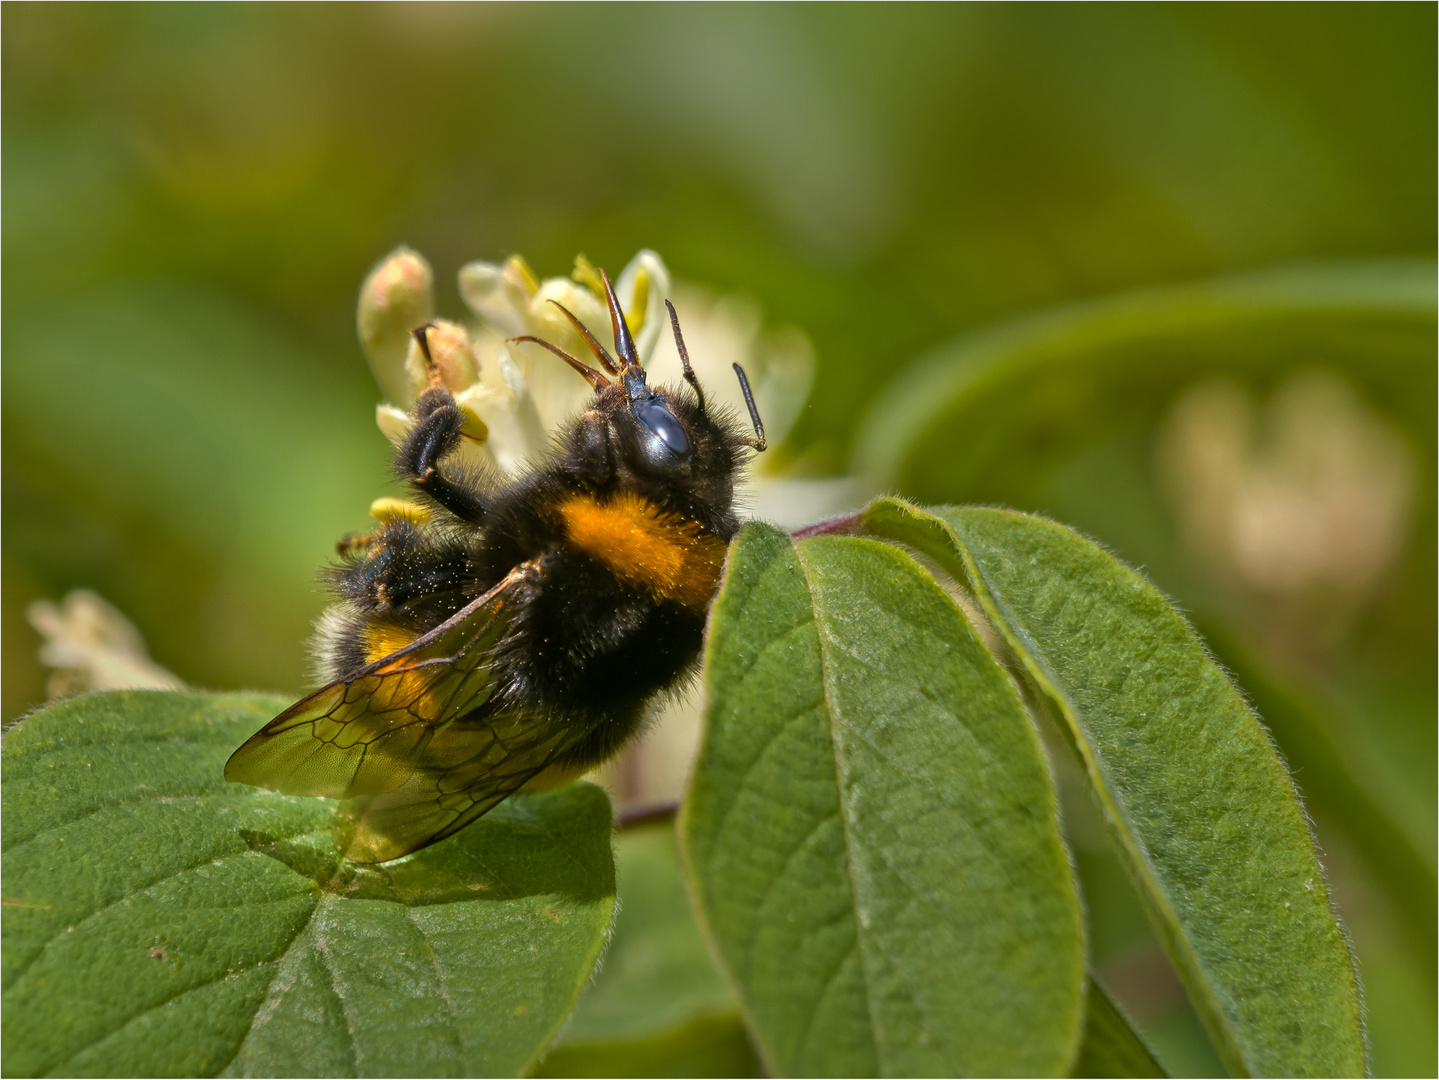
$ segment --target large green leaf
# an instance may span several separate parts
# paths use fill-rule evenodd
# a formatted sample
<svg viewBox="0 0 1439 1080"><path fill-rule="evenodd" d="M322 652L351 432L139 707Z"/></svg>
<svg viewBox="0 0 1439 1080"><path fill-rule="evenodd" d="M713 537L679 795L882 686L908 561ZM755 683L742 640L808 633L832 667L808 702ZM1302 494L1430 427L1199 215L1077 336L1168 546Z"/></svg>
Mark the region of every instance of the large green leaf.
<svg viewBox="0 0 1439 1080"><path fill-rule="evenodd" d="M1292 782L1253 712L1175 609L1144 579L1068 528L1036 517L989 509L941 509L928 514L894 500L880 500L864 514L864 523L877 532L908 542L939 560L969 586L1073 741L1161 937L1227 1067L1241 1075L1359 1075L1366 1068L1357 976Z"/></svg>
<svg viewBox="0 0 1439 1080"><path fill-rule="evenodd" d="M601 791L587 784L510 801L456 836L397 862L364 868L336 860L328 833L333 808L323 801L280 796L223 782L222 765L232 749L285 703L260 697L138 692L91 695L49 708L12 729L4 746L4 1049L6 1074L213 1075L495 1075L521 1072L553 1037L599 957L615 903L609 805Z"/></svg>
<svg viewBox="0 0 1439 1080"><path fill-rule="evenodd" d="M623 829L614 840L621 904L602 967L581 998L565 1030L563 1042L544 1059L537 1076L759 1076L762 1068L749 1042L734 997L715 966L694 917L680 869L673 826L667 821Z"/></svg>
<svg viewBox="0 0 1439 1080"><path fill-rule="evenodd" d="M950 598L902 551L870 540L826 537L795 542L767 526L750 525L731 550L725 585L714 607L705 664L709 706L704 744L681 819L683 850L698 905L772 1071L798 1075L1055 1075L1067 1070L1078 1045L1084 975L1080 921L1074 884L1057 829L1054 798L1037 738L1011 683Z"/></svg>

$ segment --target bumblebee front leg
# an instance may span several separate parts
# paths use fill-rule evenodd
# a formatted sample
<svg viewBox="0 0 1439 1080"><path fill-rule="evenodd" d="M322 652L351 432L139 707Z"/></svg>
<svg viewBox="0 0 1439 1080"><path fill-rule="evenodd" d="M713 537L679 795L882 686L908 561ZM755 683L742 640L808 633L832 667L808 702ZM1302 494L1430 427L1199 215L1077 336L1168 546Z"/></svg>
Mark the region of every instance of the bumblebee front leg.
<svg viewBox="0 0 1439 1080"><path fill-rule="evenodd" d="M439 464L459 443L464 419L451 394L441 387L433 387L424 391L417 400L415 408L416 423L396 454L395 467L397 475L437 504L461 520L475 524L483 523L487 508L478 493L468 487L449 480L439 470Z"/></svg>

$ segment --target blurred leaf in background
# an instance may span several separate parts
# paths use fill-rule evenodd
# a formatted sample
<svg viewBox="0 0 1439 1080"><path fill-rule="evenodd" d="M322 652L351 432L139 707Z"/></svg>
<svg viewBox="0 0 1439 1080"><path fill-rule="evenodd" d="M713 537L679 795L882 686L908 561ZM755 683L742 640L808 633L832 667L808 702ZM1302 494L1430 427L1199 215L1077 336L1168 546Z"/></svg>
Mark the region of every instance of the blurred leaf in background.
<svg viewBox="0 0 1439 1080"><path fill-rule="evenodd" d="M435 266L440 315L462 313L454 275L464 262L524 252L541 275L566 274L576 252L614 269L642 246L659 250L681 283L751 300L766 323L800 327L815 346L815 391L778 455L798 475L831 476L855 466L909 496L935 502L997 501L1058 516L1101 540L1184 604L1272 726L1313 812L1364 972L1377 1073L1434 1072L1433 860L1435 807L1433 267L1435 240L1435 9L1430 5L591 6L7 5L3 8L4 368L3 711L13 718L46 696L26 605L88 586L135 620L155 661L192 685L294 691L304 682L303 639L323 603L313 574L386 486L386 445L372 423L377 392L355 341L354 298L367 269L401 242L423 251ZM1119 378L1109 348L1067 346L989 399L950 395L943 431L890 411L891 436L910 448L884 468L869 459L880 392L898 402L922 368L955 357L947 343L996 323L1029 334L1028 313L1124 294L1184 298L1184 284L1318 260L1369 260L1381 284L1340 288L1388 295L1389 314L1337 325L1331 313L1149 337L1126 322ZM1112 918L1090 929L1099 974L1176 1071L1215 1068L1108 850L1084 844L1084 804L1065 809L1086 890ZM1270 543L1309 530L1348 538L1338 547ZM1396 296L1428 293L1428 312L1395 316Z"/></svg>

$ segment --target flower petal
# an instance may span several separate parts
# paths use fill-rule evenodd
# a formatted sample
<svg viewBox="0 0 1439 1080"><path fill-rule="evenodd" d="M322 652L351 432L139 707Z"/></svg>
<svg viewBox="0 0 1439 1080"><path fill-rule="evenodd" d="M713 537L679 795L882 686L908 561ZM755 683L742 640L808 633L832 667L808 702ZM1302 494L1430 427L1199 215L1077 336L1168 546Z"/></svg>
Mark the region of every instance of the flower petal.
<svg viewBox="0 0 1439 1080"><path fill-rule="evenodd" d="M465 440L467 446L482 450L485 463L507 477L516 475L542 456L547 444L547 429L542 425L524 376L511 358L508 347L501 345L495 361L505 385L498 389L484 383L474 385L456 395L457 406L474 414L484 423L488 434L482 445Z"/></svg>
<svg viewBox="0 0 1439 1080"><path fill-rule="evenodd" d="M382 433L394 446L399 447L408 435L414 422L409 413L392 405L381 404L376 407L376 422Z"/></svg>
<svg viewBox="0 0 1439 1080"><path fill-rule="evenodd" d="M588 288L568 278L549 278L542 283L529 304L529 333L559 346L592 366L600 367L581 336L550 300L556 301L570 311L605 345L611 342L608 315L600 299ZM562 360L537 345L510 346L512 356L524 372L541 421L546 431L588 406L593 394L592 387Z"/></svg>
<svg viewBox="0 0 1439 1080"><path fill-rule="evenodd" d="M466 304L489 326L503 336L514 336L529 332L528 306L536 288L533 273L523 259L513 256L503 264L474 261L463 266L459 273L459 290Z"/></svg>
<svg viewBox="0 0 1439 1080"><path fill-rule="evenodd" d="M662 332L667 332L668 321L663 302L669 297L672 284L668 269L657 253L649 249L641 249L621 273L615 284L616 293L630 326L642 364L647 365Z"/></svg>

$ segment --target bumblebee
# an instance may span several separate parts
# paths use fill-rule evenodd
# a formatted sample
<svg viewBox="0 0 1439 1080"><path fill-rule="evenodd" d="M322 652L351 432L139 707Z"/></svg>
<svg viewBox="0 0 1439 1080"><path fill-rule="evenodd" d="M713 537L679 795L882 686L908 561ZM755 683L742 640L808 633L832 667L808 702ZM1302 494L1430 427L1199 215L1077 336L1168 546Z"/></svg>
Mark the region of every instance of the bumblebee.
<svg viewBox="0 0 1439 1080"><path fill-rule="evenodd" d="M510 483L487 482L444 465L463 437L461 412L436 374L414 405L414 426L395 455L395 471L433 512L427 522L394 517L371 535L349 545L346 560L329 574L340 600L321 621L319 655L327 685L286 709L236 750L226 765L225 778L290 794L341 799L334 826L336 847L357 863L391 860L450 836L514 793L564 785L609 759L642 729L650 702L694 669L728 545L739 528L733 504L735 478L749 452L765 450L764 431L743 368L734 364L754 428L753 438L707 404L689 360L674 307L666 302L687 388L650 387L608 276L601 274L618 360L562 305L603 371L547 341L524 337L561 357L595 388L592 405L558 433L553 459ZM425 327L415 337L429 357Z"/></svg>

